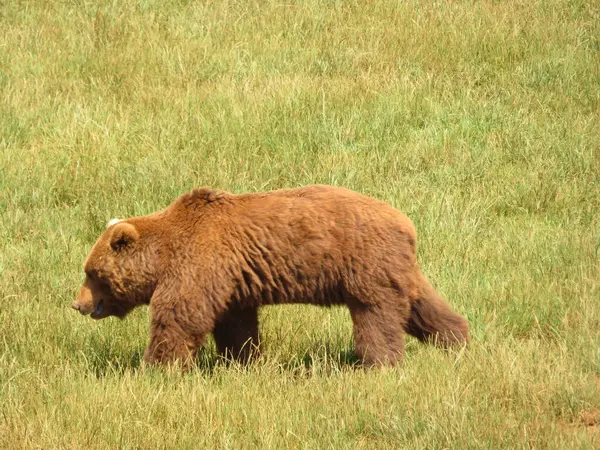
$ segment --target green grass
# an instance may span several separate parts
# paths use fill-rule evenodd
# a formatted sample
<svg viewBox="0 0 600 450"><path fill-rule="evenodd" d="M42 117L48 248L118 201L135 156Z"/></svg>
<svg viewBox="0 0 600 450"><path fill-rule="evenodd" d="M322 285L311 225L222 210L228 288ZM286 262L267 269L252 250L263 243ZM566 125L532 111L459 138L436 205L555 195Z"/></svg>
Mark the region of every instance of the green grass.
<svg viewBox="0 0 600 450"><path fill-rule="evenodd" d="M0 446L6 448L425 448L597 448L600 440L600 7L593 0L421 1L152 1L6 1L0 4ZM217 364L212 342L200 356L197 369L187 376L139 364L147 339L147 309L138 310L125 320L90 321L69 308L83 278L81 263L108 219L144 214L161 208L190 188L205 185L238 193L299 186L317 182L344 186L383 199L410 215L418 228L421 267L434 284L471 323L473 341L467 350L447 353L409 339L403 368L366 371L353 367L351 322L347 310L294 306L264 308L261 315L266 354L248 369Z"/></svg>

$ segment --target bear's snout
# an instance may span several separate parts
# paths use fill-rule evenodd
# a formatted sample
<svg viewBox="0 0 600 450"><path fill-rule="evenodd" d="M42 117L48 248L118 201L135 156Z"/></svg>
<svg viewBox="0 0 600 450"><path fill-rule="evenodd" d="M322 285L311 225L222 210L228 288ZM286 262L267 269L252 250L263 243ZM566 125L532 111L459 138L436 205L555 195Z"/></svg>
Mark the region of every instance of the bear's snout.
<svg viewBox="0 0 600 450"><path fill-rule="evenodd" d="M77 299L71 305L72 308L78 311L83 315L85 315L89 314L94 310L94 306L90 303L89 305L83 304Z"/></svg>
<svg viewBox="0 0 600 450"><path fill-rule="evenodd" d="M95 305L94 304L93 297L90 289L85 285L83 285L76 299L72 303L71 307L79 312L84 315L90 314L94 309Z"/></svg>

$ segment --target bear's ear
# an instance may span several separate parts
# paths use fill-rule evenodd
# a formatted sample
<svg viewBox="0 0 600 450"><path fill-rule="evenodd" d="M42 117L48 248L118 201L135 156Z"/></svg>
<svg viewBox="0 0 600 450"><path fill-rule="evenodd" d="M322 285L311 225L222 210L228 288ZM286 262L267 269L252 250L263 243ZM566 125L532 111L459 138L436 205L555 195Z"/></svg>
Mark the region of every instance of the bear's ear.
<svg viewBox="0 0 600 450"><path fill-rule="evenodd" d="M111 227L111 226L116 224L122 221L122 219L114 218L108 222L106 227L107 229Z"/></svg>
<svg viewBox="0 0 600 450"><path fill-rule="evenodd" d="M131 246L139 238L139 234L135 227L131 224L126 222L119 222L113 227L111 235L110 242L111 248L115 251L120 251L126 248Z"/></svg>

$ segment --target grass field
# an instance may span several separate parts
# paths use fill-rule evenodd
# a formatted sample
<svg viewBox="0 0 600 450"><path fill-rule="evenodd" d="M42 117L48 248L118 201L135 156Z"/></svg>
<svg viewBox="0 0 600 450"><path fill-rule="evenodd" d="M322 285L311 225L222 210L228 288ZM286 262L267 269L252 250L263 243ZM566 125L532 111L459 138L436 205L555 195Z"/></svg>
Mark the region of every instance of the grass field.
<svg viewBox="0 0 600 450"><path fill-rule="evenodd" d="M154 1L5 1L0 3L0 442L2 448L405 448L409 449L526 448L599 448L600 439L600 5L593 0L421 1ZM200 355L197 369L187 375L146 367L140 362L148 337L147 309L138 310L125 320L92 321L69 309L84 276L80 264L109 218L144 214L162 208L191 187L208 186L240 193L317 183L340 185L389 202L412 217L419 233L418 253L423 272L470 322L473 341L465 350L444 352L409 339L402 368L365 371L353 365L351 322L347 310L300 306L268 307L260 313L266 354L248 369L217 364L213 342Z"/></svg>

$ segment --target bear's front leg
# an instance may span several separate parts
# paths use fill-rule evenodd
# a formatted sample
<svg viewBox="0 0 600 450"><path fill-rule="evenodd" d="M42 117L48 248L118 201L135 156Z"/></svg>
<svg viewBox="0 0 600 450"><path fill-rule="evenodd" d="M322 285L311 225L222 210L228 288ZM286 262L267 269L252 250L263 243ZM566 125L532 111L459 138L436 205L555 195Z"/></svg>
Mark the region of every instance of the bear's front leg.
<svg viewBox="0 0 600 450"><path fill-rule="evenodd" d="M177 363L181 364L184 369L189 369L193 363L194 359L196 355L198 346L202 344L201 340L193 337L182 331L179 327L156 320L152 320L150 342L144 354L144 361L149 364L153 364L168 365Z"/></svg>
<svg viewBox="0 0 600 450"><path fill-rule="evenodd" d="M189 369L193 364L198 348L204 344L206 335L212 327L207 325L206 331L191 320L186 311L179 311L177 307L171 307L165 308L156 303L151 305L151 318L150 341L144 355L145 362L149 364L171 364L178 363L182 365L185 370Z"/></svg>
<svg viewBox="0 0 600 450"><path fill-rule="evenodd" d="M222 316L217 322L213 332L214 337L219 355L224 358L236 360L243 363L247 363L252 357L258 355L260 343L258 324L258 308L247 308L243 309L233 307Z"/></svg>
<svg viewBox="0 0 600 450"><path fill-rule="evenodd" d="M197 291L187 291L182 288L183 284L176 279L157 287L150 301L150 314L151 318L150 341L144 355L144 361L150 364L167 364L179 363L186 370L192 367L198 348L205 344L206 335L213 330L215 321L211 310L205 307L204 303L198 301L197 298L202 298Z"/></svg>

